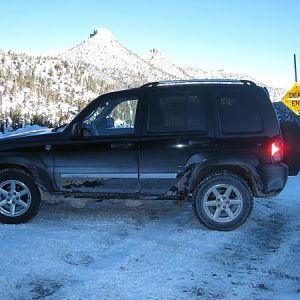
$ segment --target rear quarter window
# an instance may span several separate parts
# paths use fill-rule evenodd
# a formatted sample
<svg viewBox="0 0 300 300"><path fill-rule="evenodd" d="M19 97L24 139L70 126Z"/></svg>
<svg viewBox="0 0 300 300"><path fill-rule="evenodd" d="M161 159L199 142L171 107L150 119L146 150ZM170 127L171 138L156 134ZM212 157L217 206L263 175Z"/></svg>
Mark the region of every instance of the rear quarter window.
<svg viewBox="0 0 300 300"><path fill-rule="evenodd" d="M221 130L223 134L259 133L263 131L263 123L261 114L257 100L258 100L255 94L244 92L219 92L217 95L217 100Z"/></svg>

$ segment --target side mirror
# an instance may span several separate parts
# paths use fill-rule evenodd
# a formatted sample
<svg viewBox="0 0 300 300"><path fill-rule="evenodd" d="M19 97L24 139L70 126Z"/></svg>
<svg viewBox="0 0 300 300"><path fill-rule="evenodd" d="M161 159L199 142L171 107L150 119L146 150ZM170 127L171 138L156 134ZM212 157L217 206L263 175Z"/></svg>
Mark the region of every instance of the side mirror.
<svg viewBox="0 0 300 300"><path fill-rule="evenodd" d="M114 128L115 124L114 126L114 118L110 117L109 117L107 118L106 119L106 129L113 128Z"/></svg>
<svg viewBox="0 0 300 300"><path fill-rule="evenodd" d="M74 124L73 124L71 132L71 136L74 137L81 137L82 135L82 129L80 123L76 123Z"/></svg>

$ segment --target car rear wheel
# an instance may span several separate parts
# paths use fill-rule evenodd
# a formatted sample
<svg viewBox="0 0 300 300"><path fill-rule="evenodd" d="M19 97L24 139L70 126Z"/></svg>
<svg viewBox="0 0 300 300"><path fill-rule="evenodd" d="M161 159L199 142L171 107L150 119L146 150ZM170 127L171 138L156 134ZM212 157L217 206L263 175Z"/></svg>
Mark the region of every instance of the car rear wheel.
<svg viewBox="0 0 300 300"><path fill-rule="evenodd" d="M203 223L210 228L220 230L231 230L236 228L243 224L251 212L252 206L252 197L249 188L242 178L232 174L220 173L208 177L201 182L196 191L193 201L193 208L196 215L200 222Z"/></svg>
<svg viewBox="0 0 300 300"><path fill-rule="evenodd" d="M26 173L21 170L12 170L8 169L0 172L0 222L10 224L16 224L25 222L29 220L35 216L39 210L41 199L40 193L38 187L32 177Z"/></svg>

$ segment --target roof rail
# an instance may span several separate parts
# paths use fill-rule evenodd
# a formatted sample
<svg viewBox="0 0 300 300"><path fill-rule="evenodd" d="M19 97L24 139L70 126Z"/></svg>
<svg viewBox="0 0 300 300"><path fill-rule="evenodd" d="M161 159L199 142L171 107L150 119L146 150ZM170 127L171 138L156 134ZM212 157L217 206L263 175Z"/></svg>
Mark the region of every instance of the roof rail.
<svg viewBox="0 0 300 300"><path fill-rule="evenodd" d="M160 82L158 81L154 82L150 82L145 84L140 87L142 88L153 87L158 85Z"/></svg>
<svg viewBox="0 0 300 300"><path fill-rule="evenodd" d="M147 83L141 86L143 88L155 87L158 86L167 85L186 84L236 84L253 85L257 85L252 81L248 80L230 79L190 79L188 80L170 80L158 81Z"/></svg>

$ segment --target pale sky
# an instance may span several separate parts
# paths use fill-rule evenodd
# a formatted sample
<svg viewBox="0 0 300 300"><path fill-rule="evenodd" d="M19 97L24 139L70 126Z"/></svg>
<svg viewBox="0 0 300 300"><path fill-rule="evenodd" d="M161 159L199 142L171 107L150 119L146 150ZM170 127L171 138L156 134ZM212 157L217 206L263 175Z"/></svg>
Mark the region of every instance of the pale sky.
<svg viewBox="0 0 300 300"><path fill-rule="evenodd" d="M278 87L290 88L294 82L293 54L296 53L300 63L300 23L299 19L300 1L287 0L283 1L255 0L251 1L235 0L214 0L210 1L198 0L187 0L183 1L175 0L154 1L131 0L124 1L118 0L111 1L91 0L82 1L72 0L61 1L57 0L48 1L32 0L23 1L11 0L1 2L0 35L0 48L33 52L45 52L70 47L86 39L95 28L102 27L108 28L124 46L141 55L152 48L158 49L176 64L195 66L208 71L222 69L229 72L236 72L249 75L265 83Z"/></svg>

